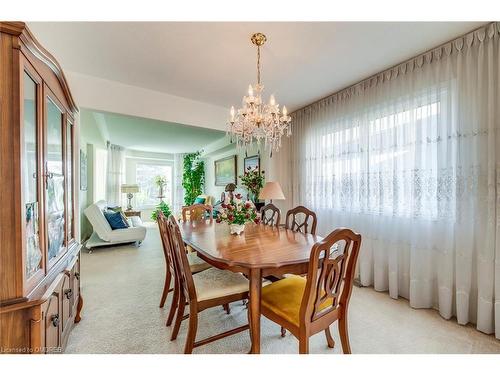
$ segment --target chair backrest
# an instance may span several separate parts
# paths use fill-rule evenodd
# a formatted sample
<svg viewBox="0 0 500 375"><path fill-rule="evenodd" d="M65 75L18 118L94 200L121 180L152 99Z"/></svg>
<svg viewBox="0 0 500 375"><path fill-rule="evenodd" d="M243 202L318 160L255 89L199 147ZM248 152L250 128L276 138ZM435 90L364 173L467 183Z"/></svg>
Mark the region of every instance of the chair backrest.
<svg viewBox="0 0 500 375"><path fill-rule="evenodd" d="M171 237L173 259L175 263L175 266L180 284L181 290L187 300L191 303L196 303L196 292L185 246L176 220L174 216L170 215L167 223Z"/></svg>
<svg viewBox="0 0 500 375"><path fill-rule="evenodd" d="M207 204L198 204L194 204L190 206L186 206L182 208L182 221L198 221L206 219L205 214L207 214L209 219L213 219L213 206ZM186 215L189 214L189 218L188 215Z"/></svg>
<svg viewBox="0 0 500 375"><path fill-rule="evenodd" d="M93 229L102 240L107 241L111 239L110 235L114 232L105 217L103 211L107 207L107 203L102 200L91 205L84 210L84 213L91 224Z"/></svg>
<svg viewBox="0 0 500 375"><path fill-rule="evenodd" d="M175 265L173 257L172 248L172 244L171 235L170 231L168 227L168 220L160 209L157 220L161 239L165 258L166 264L171 271L175 278L176 273L175 270Z"/></svg>
<svg viewBox="0 0 500 375"><path fill-rule="evenodd" d="M285 228L289 229L293 231L304 233L316 234L317 218L316 213L303 206L297 206L287 212L285 222ZM309 219L311 219L311 224L309 227Z"/></svg>
<svg viewBox="0 0 500 375"><path fill-rule="evenodd" d="M280 209L273 204L269 203L261 208L260 212L261 216L261 222L265 225L274 226L278 227L280 223L281 218L281 214Z"/></svg>
<svg viewBox="0 0 500 375"><path fill-rule="evenodd" d="M361 243L361 235L345 228L338 228L321 241L313 245L310 256L306 286L303 297L300 312L301 323L309 324L321 318L326 322L332 322L339 318L340 309L346 309L351 295L353 283L355 267Z"/></svg>

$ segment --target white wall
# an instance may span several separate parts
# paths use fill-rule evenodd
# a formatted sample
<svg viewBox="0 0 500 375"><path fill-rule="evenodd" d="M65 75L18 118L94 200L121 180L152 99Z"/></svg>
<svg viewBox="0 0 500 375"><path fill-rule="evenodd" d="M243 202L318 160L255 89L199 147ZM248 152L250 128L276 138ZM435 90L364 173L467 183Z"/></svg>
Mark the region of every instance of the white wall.
<svg viewBox="0 0 500 375"><path fill-rule="evenodd" d="M67 77L75 99L79 106L92 109L123 114L196 126L221 130L226 130L226 123L228 115L228 108L218 106L143 88L73 72L65 71Z"/></svg>
<svg viewBox="0 0 500 375"><path fill-rule="evenodd" d="M214 203L219 200L225 186L215 186L215 170L214 161L233 155L237 155L237 176L243 175L244 169L244 158L246 157L245 150L241 149L237 150L234 144L230 144L217 150L202 155L205 162L205 194L213 196L215 199ZM269 157L263 147L261 147L260 154L260 169L267 172L268 161ZM238 176L237 181L237 190L235 191L242 193L245 198L247 193L245 188L242 187L240 178ZM257 154L259 150L256 146L247 151L249 157Z"/></svg>

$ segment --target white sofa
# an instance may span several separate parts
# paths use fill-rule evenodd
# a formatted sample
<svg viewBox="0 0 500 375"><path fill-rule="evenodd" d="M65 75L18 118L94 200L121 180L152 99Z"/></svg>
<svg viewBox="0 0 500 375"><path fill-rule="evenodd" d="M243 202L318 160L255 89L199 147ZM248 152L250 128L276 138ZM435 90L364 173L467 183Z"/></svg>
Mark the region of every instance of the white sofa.
<svg viewBox="0 0 500 375"><path fill-rule="evenodd" d="M101 200L91 205L84 210L85 214L93 228L93 232L90 238L86 243L86 247L90 250L95 247L117 244L135 242L139 245L144 240L146 233L146 229L142 224L140 217L135 216L127 218L130 227L125 229L117 229L113 230L106 219L103 212L107 207L107 201Z"/></svg>

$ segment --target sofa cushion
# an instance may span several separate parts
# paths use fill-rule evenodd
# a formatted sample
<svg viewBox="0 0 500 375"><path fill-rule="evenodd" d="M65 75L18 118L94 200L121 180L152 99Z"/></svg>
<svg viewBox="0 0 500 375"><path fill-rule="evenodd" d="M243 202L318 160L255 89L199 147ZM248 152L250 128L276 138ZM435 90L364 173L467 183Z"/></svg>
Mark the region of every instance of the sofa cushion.
<svg viewBox="0 0 500 375"><path fill-rule="evenodd" d="M110 211L108 210L109 211L104 211L104 215L106 219L110 225L113 230L120 229L124 229L129 227L129 225L127 221L123 219L122 214L119 212Z"/></svg>
<svg viewBox="0 0 500 375"><path fill-rule="evenodd" d="M121 206L115 206L113 207L107 207L107 209L108 211L119 212L121 215L124 221L127 222L127 216L125 215Z"/></svg>
<svg viewBox="0 0 500 375"><path fill-rule="evenodd" d="M200 196L196 198L194 202L194 204L205 204L206 198L202 197L201 198Z"/></svg>
<svg viewBox="0 0 500 375"><path fill-rule="evenodd" d="M106 201L99 201L91 205L84 210L85 215L91 224L98 237L105 241L110 241L109 236L113 231L111 227L105 217L104 218L103 210L106 206Z"/></svg>
<svg viewBox="0 0 500 375"><path fill-rule="evenodd" d="M128 218L127 222L130 224L130 227L123 229L119 229L113 230L106 219L103 212L106 209L107 205L106 201L102 200L91 205L83 211L92 225L95 232L100 239L106 242L113 243L121 243L139 241L144 240L147 230L142 224L141 218L135 216Z"/></svg>

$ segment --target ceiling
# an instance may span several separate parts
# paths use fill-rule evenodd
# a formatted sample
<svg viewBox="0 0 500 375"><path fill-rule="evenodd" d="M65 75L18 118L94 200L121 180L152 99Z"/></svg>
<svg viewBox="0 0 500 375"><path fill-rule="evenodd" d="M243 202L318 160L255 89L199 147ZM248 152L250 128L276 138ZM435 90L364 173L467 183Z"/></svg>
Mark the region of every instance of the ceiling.
<svg viewBox="0 0 500 375"><path fill-rule="evenodd" d="M89 138L98 139L103 143L108 140L112 143L120 145L128 149L142 151L160 153L176 153L193 152L200 149L213 142L225 137L225 132L173 123L113 113L96 111L87 109L81 109L81 122L86 125L81 129L83 137L90 141Z"/></svg>
<svg viewBox="0 0 500 375"><path fill-rule="evenodd" d="M262 78L267 94L275 93L278 101L294 110L391 66L480 26L481 22L357 22L234 23L144 22L33 22L28 25L43 45L56 56L63 68L67 70L179 96L228 108L232 105L237 106L249 83L256 83L256 50L248 39L253 32L264 32L269 38L262 50ZM151 137L152 143L159 140Z"/></svg>

